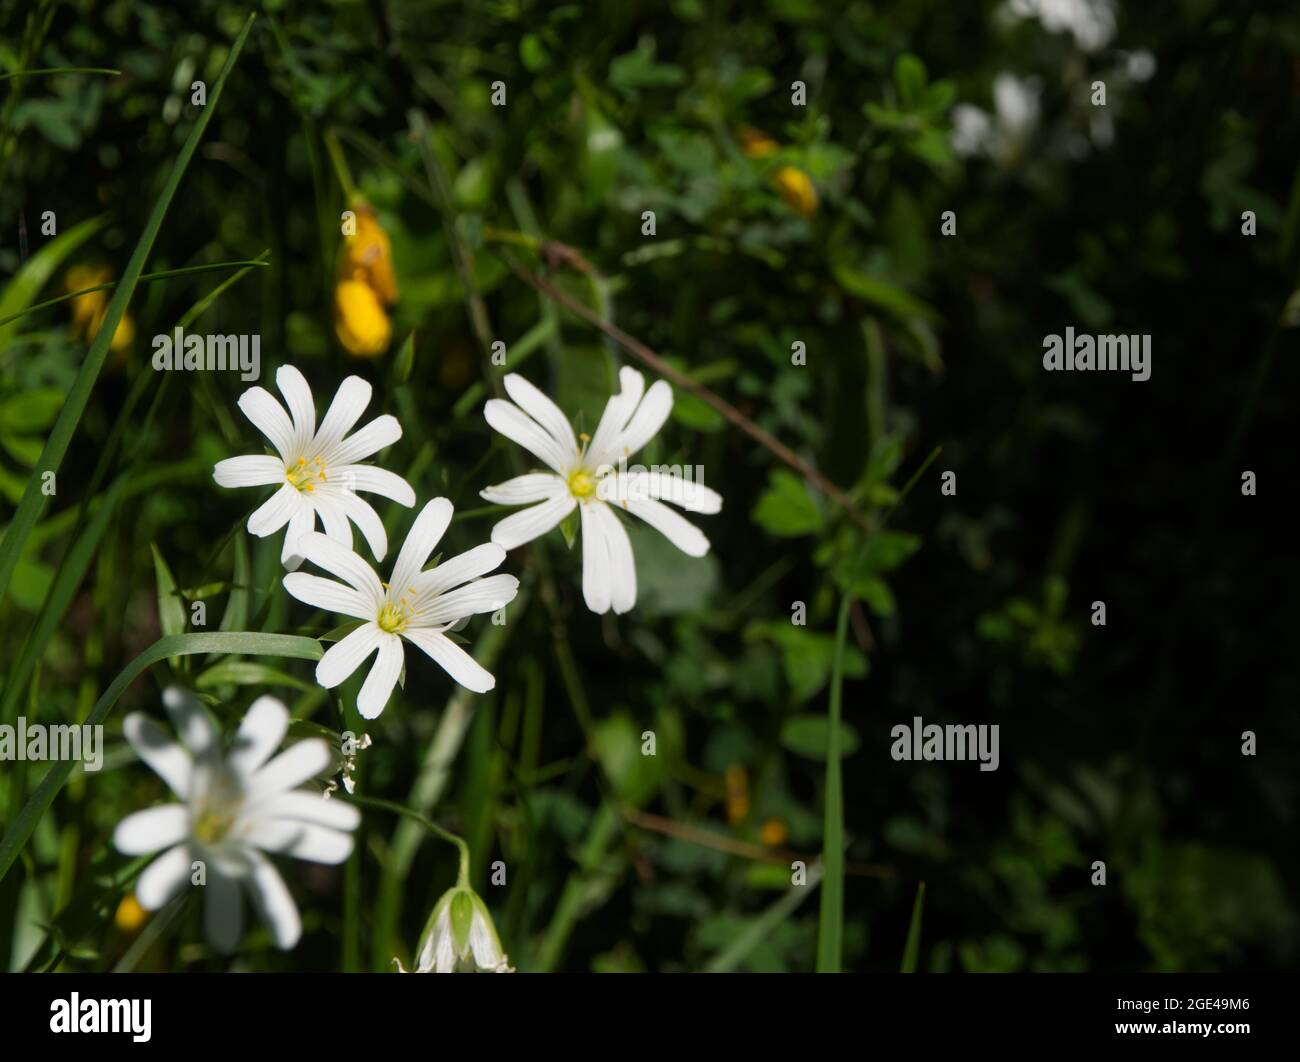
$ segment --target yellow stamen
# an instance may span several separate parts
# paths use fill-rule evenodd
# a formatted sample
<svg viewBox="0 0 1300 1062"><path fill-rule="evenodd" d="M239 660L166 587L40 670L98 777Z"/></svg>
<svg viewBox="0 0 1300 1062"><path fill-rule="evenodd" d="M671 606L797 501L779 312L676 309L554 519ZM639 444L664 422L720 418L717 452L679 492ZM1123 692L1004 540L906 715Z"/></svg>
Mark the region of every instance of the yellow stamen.
<svg viewBox="0 0 1300 1062"><path fill-rule="evenodd" d="M596 493L597 481L592 475L584 470L580 469L569 475L568 485L572 495L578 499L584 501Z"/></svg>

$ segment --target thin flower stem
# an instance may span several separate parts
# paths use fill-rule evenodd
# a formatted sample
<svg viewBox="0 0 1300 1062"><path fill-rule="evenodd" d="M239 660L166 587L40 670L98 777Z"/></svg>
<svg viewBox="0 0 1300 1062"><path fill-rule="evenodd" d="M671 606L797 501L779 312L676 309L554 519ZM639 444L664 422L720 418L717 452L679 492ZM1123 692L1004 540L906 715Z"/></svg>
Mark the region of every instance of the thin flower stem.
<svg viewBox="0 0 1300 1062"><path fill-rule="evenodd" d="M353 795L344 798L351 802L384 810L405 816L422 825L439 838L457 847L459 854L458 886L468 886L470 871L470 853L468 845L463 839L440 826L425 816L394 802L376 798Z"/></svg>

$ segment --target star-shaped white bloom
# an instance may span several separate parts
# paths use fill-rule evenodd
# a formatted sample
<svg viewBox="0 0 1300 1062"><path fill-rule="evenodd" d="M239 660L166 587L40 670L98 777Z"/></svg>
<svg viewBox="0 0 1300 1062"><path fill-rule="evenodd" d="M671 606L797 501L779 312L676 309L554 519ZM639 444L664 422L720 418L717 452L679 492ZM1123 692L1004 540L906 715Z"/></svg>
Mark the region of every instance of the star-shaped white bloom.
<svg viewBox="0 0 1300 1062"><path fill-rule="evenodd" d="M426 936L417 958L416 973L510 973L514 972L502 947L489 912L481 899L468 886L458 885L448 890L438 901L430 918ZM398 972L406 973L398 960Z"/></svg>
<svg viewBox="0 0 1300 1062"><path fill-rule="evenodd" d="M626 366L620 372L621 392L609 399L594 435L580 447L567 417L552 400L520 375L508 374L502 383L513 402L496 399L487 401L484 415L491 426L545 463L552 471L525 474L480 492L488 502L510 505L537 503L498 522L491 533L492 541L510 550L556 528L576 507L580 508L583 549L583 594L592 612L627 613L635 604L637 592L634 556L626 530L615 512L616 506L642 519L690 556L704 556L710 549L706 536L664 502L693 513L719 513L723 499L714 491L677 473L626 467L626 459L646 445L660 429L672 410L672 388L661 379L646 390L642 374Z"/></svg>
<svg viewBox="0 0 1300 1062"><path fill-rule="evenodd" d="M495 688L495 678L442 632L472 614L495 611L515 598L519 579L504 574L478 579L502 564L506 551L496 544L483 544L425 571L421 570L451 521L454 506L445 497L431 500L420 512L396 560L390 584L383 584L369 564L325 535L310 532L299 541L304 558L342 580L343 584L298 571L284 577L285 590L304 603L364 621L326 652L316 668L316 679L325 689L337 687L377 650L377 657L358 695L357 708L369 720L381 714L402 672L404 661L403 638L421 649L460 684L479 694Z"/></svg>
<svg viewBox="0 0 1300 1062"><path fill-rule="evenodd" d="M385 557L388 539L382 522L372 507L358 496L358 490L378 494L411 508L416 502L414 490L402 477L381 468L357 463L399 440L403 430L393 415L379 416L348 437L371 399L372 386L356 375L344 379L318 428L312 392L303 375L293 366L283 366L275 375L289 412L262 386L247 389L237 403L249 420L269 439L278 455L250 455L221 460L214 468L214 480L223 487L279 486L278 491L250 516L246 529L261 538L288 526L280 559L290 570L298 568L303 556L295 550L298 538L315 529L318 515L327 536L347 548L353 546L351 523L355 523L378 561Z"/></svg>
<svg viewBox="0 0 1300 1062"><path fill-rule="evenodd" d="M263 852L279 852L317 863L339 864L349 857L360 816L355 806L323 799L321 793L296 787L331 768L332 755L326 742L316 737L299 741L271 759L288 731L290 716L282 702L265 695L252 704L239 727L232 749L223 758L218 731L197 698L178 687L168 687L163 699L181 741L180 745L144 713L133 713L124 720L124 733L139 757L163 779L181 801L130 814L115 828L114 845L126 855L141 855L166 850L140 874L134 895L145 910L159 909L203 871L206 935L215 948L226 953L236 948L244 929L242 885L280 949L292 949L301 935L298 910L279 873Z"/></svg>

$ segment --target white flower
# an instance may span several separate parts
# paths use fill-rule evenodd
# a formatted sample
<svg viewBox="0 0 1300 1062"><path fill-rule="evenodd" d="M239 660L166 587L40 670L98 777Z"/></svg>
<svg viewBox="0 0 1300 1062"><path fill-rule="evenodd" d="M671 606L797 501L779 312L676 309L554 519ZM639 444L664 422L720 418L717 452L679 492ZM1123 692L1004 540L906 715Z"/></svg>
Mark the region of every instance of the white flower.
<svg viewBox="0 0 1300 1062"><path fill-rule="evenodd" d="M508 505L539 503L503 519L493 527L491 541L511 550L557 527L576 507L580 510L583 545L583 594L593 613L625 613L635 605L637 590L634 558L627 532L615 512L616 505L645 521L690 556L704 556L710 548L706 536L664 501L690 512L719 513L723 501L715 491L682 477L677 469L669 472L626 467L626 459L651 441L671 412L673 397L669 384L659 380L647 390L640 372L626 367L620 371L621 392L609 399L595 434L580 447L567 418L555 403L520 375L508 374L502 382L512 401L488 400L484 415L491 426L545 463L552 471L525 474L480 492L490 502Z"/></svg>
<svg viewBox="0 0 1300 1062"><path fill-rule="evenodd" d="M1023 153L1038 126L1040 111L1039 98L1041 87L1036 77L1022 80L1006 71L996 76L993 88L995 114L991 116L978 107L963 103L955 106L951 115L953 126L950 142L955 152L963 157L984 154L1005 166L1015 163Z"/></svg>
<svg viewBox="0 0 1300 1062"><path fill-rule="evenodd" d="M1012 19L1036 18L1050 33L1069 32L1080 49L1086 52L1094 52L1104 47L1111 40L1116 30L1116 14L1113 0L1009 0L1003 12Z"/></svg>
<svg viewBox="0 0 1300 1062"><path fill-rule="evenodd" d="M403 431L393 415L381 415L345 439L368 405L372 392L370 384L355 375L344 380L317 429L315 403L309 386L298 369L285 365L276 372L276 381L290 413L266 390L258 386L245 391L237 403L249 420L269 439L278 455L250 455L221 460L214 468L214 480L223 487L279 486L278 491L250 516L246 529L258 538L271 535L288 525L280 558L291 571L303 560L296 548L298 538L314 529L318 515L328 537L351 549L351 523L355 523L378 561L384 558L388 545L384 525L372 507L358 496L357 491L373 492L411 508L416 501L413 489L402 477L378 467L356 463L399 440Z"/></svg>
<svg viewBox="0 0 1300 1062"><path fill-rule="evenodd" d="M489 912L481 899L468 886L458 885L447 891L438 901L430 918L423 944L417 957L416 973L451 973L460 972L507 973L514 972L501 945ZM407 973L397 961L398 972Z"/></svg>
<svg viewBox="0 0 1300 1062"><path fill-rule="evenodd" d="M316 680L325 688L337 687L377 650L377 657L358 695L357 708L369 720L381 714L404 668L403 638L421 649L462 685L479 694L495 688L495 678L442 632L470 615L497 610L516 597L519 579L505 574L478 579L501 564L506 552L498 545L484 544L422 572L423 567L451 521L453 507L445 497L430 501L418 516L396 560L390 584L382 584L373 569L355 553L322 534L311 532L299 541L305 559L343 580L343 584L298 571L283 578L289 594L308 604L364 621L326 652L316 668Z"/></svg>
<svg viewBox="0 0 1300 1062"><path fill-rule="evenodd" d="M333 759L326 741L316 738L299 741L271 759L288 730L289 714L282 702L265 695L250 705L229 754L222 758L218 731L198 700L189 692L170 686L162 697L182 742L178 744L144 713L133 713L124 720L124 733L140 758L166 782L180 801L129 814L114 831L114 845L127 856L166 850L140 874L134 894L145 910L159 909L202 871L205 897L205 930L210 943L223 952L233 951L243 934L243 886L280 949L293 948L302 933L298 910L283 880L263 852L279 852L317 863L338 864L349 858L360 813L351 805L324 800L318 792L295 788L329 768Z"/></svg>

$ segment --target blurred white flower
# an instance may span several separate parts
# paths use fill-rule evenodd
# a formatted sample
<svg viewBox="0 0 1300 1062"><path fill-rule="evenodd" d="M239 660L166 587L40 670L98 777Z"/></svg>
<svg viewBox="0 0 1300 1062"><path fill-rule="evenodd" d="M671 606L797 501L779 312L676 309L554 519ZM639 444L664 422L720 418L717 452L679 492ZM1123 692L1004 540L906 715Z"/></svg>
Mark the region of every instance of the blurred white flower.
<svg viewBox="0 0 1300 1062"><path fill-rule="evenodd" d="M1116 28L1116 12L1113 0L1009 0L1004 10L1011 18L1036 18L1050 33L1069 32L1082 52L1094 52L1106 46L1114 35Z"/></svg>
<svg viewBox="0 0 1300 1062"><path fill-rule="evenodd" d="M145 910L159 910L202 870L205 899L205 931L210 942L221 952L232 952L244 933L243 887L280 948L293 948L302 933L298 911L284 881L263 852L279 852L317 863L338 864L347 859L353 848L352 832L361 819L354 806L324 799L319 792L295 788L331 767L332 755L326 742L315 737L297 742L271 759L287 733L290 716L282 702L265 695L250 706L228 755L222 756L218 731L196 697L177 687L169 687L162 698L182 743L175 742L157 724L140 712L124 720L124 734L141 759L157 773L181 801L130 814L115 828L114 845L126 855L142 855L164 850L139 876L134 895Z"/></svg>
<svg viewBox="0 0 1300 1062"><path fill-rule="evenodd" d="M402 477L378 467L357 463L401 438L401 426L392 415L382 415L347 437L367 406L372 394L371 385L356 375L344 379L318 429L313 395L303 375L290 365L277 370L276 381L290 412L260 385L246 390L237 403L249 420L267 437L278 454L241 456L217 462L213 479L223 487L279 486L277 492L250 516L246 529L260 538L273 534L288 525L280 560L291 570L299 566L303 556L295 550L299 537L315 529L317 516L329 538L351 549L353 522L360 529L376 559L383 560L388 546L383 522L357 491L379 494L408 507L415 505L415 492Z"/></svg>
<svg viewBox="0 0 1300 1062"><path fill-rule="evenodd" d="M587 606L595 613L627 613L635 604L637 593L635 562L629 537L614 508L621 508L649 524L687 555L699 557L710 551L707 537L665 502L690 512L719 513L723 500L715 491L675 473L626 467L626 459L646 445L660 429L672 410L672 387L660 380L646 390L643 374L625 366L620 372L621 391L609 399L594 435L579 443L563 411L536 387L517 374L507 375L502 383L513 402L495 399L486 402L485 417L491 426L541 460L551 471L527 473L480 492L485 501L506 505L531 505L495 524L491 541L511 550L554 529L577 508L580 513L583 548L583 593Z"/></svg>
<svg viewBox="0 0 1300 1062"><path fill-rule="evenodd" d="M486 543L422 572L423 567L452 520L453 507L445 497L430 501L418 516L394 564L391 582L384 585L364 559L325 535L312 531L299 540L303 557L344 581L340 583L298 571L284 577L284 586L291 595L304 603L364 621L326 652L316 667L316 679L325 689L337 687L373 654L378 653L358 696L357 707L363 717L373 719L382 712L404 669L403 638L421 649L460 684L479 694L495 688L495 678L442 632L473 614L496 611L516 597L519 579L506 574L477 578L498 567L506 557L503 547Z"/></svg>
<svg viewBox="0 0 1300 1062"><path fill-rule="evenodd" d="M1002 72L995 79L993 88L994 116L973 105L959 103L952 111L953 130L950 141L955 152L965 157L984 155L1003 165L1010 165L1020 158L1038 126L1040 110L1039 99L1041 88L1037 78L1020 79L1008 72Z"/></svg>
<svg viewBox="0 0 1300 1062"><path fill-rule="evenodd" d="M459 884L446 892L438 901L426 927L424 940L417 957L416 973L509 973L514 972L501 945L489 912L481 899L467 885ZM399 961L395 960L399 972L406 973Z"/></svg>

